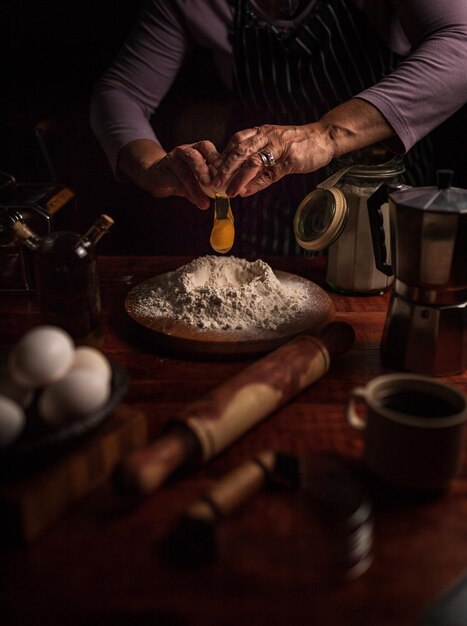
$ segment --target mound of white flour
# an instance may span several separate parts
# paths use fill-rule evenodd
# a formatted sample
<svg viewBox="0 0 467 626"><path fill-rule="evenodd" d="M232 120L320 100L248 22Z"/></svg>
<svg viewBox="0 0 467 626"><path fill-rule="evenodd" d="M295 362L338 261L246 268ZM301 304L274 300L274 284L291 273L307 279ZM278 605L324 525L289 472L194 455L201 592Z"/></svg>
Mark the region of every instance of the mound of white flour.
<svg viewBox="0 0 467 626"><path fill-rule="evenodd" d="M167 274L157 286L144 289L138 295L138 315L151 318L169 317L203 329L239 330L257 328L274 330L282 324L292 319L309 304L309 295L301 284L278 279L269 265L261 260L251 262L231 256L203 256Z"/></svg>

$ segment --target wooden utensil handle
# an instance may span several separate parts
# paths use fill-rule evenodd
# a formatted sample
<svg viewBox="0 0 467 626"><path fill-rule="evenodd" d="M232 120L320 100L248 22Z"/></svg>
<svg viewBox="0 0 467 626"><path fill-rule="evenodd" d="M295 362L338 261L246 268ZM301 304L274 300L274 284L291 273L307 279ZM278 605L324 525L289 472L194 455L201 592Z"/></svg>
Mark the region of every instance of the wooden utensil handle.
<svg viewBox="0 0 467 626"><path fill-rule="evenodd" d="M341 321L336 321L326 325L317 336L317 338L325 347L331 356L338 356L348 351L353 345L355 341L355 333L353 327L348 323Z"/></svg>
<svg viewBox="0 0 467 626"><path fill-rule="evenodd" d="M219 516L227 516L239 508L261 489L267 480L273 473L275 466L275 453L271 451L266 451L256 457L243 463L227 474L214 484L212 488L205 493L189 507L185 514L189 518L215 522Z"/></svg>

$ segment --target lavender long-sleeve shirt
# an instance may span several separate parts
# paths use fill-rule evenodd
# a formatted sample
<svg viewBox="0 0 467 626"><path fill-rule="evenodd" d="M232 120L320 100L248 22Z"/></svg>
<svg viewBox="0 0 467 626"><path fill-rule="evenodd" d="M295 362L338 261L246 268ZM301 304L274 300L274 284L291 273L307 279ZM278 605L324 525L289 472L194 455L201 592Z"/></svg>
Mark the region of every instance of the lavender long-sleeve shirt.
<svg viewBox="0 0 467 626"><path fill-rule="evenodd" d="M228 0L149 0L118 56L96 85L91 104L91 125L115 172L118 152L126 144L137 139L158 140L149 120L172 84L191 46L198 45L211 49L220 76L230 87L233 67L233 55L228 33L232 20L232 7ZM467 0L355 0L357 7L364 12L377 31L394 51L408 56L392 73L376 84L356 95L374 105L390 123L405 150L409 149L420 139L450 116L467 101ZM295 23L306 17L317 0L311 0ZM293 26L294 22L280 21L283 26Z"/></svg>

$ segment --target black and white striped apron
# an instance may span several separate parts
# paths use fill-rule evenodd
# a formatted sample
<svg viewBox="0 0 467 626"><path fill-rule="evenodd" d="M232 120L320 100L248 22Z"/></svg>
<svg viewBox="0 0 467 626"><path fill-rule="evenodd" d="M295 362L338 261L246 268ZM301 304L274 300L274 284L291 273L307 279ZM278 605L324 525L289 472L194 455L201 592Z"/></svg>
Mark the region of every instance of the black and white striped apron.
<svg viewBox="0 0 467 626"><path fill-rule="evenodd" d="M368 23L363 13L356 8L352 0L318 0L312 11L297 29L283 31L261 20L246 0L235 0L235 16L232 36L235 64L235 83L241 106L236 129L269 123L299 125L317 120L328 111L379 81L396 67L401 58L394 54ZM285 254L303 253L296 243L293 234L293 216L299 203L329 172L318 171L310 174L291 175L249 198L235 200L237 231L236 244L232 253L248 257L264 254ZM424 184L421 163L426 161L423 151L418 145L407 160L408 183Z"/></svg>

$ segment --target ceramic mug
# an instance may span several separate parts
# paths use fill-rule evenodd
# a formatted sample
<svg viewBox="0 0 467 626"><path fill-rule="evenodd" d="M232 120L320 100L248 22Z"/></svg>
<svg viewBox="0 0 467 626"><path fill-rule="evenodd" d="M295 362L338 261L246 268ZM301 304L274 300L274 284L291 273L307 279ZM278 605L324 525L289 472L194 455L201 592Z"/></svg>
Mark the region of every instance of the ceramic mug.
<svg viewBox="0 0 467 626"><path fill-rule="evenodd" d="M375 475L387 482L400 487L421 490L444 490L460 470L463 458L463 438L464 424L467 419L467 398L461 391L450 385L426 376L396 373L381 376L371 380L364 388L356 388L352 391L347 404L347 418L350 425L360 431L364 431L365 443L364 458L367 466ZM366 410L362 411L362 402Z"/></svg>

